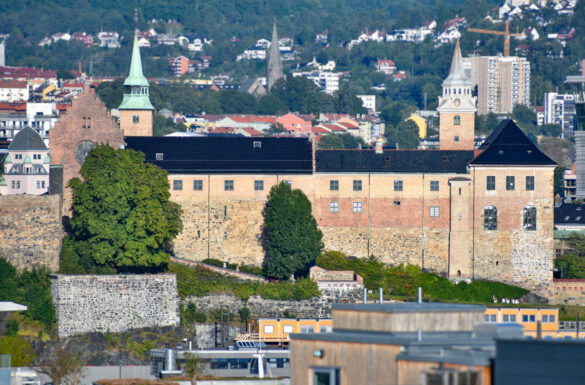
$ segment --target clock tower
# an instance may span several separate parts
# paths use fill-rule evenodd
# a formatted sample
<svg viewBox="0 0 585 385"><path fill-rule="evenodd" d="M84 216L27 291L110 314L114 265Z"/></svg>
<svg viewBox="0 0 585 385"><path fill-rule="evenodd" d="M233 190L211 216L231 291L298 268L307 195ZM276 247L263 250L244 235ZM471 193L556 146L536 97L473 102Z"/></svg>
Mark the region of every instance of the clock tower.
<svg viewBox="0 0 585 385"><path fill-rule="evenodd" d="M443 92L439 99L439 106L437 110L439 114L439 150L474 150L474 133L476 106L476 97L472 97L472 84L469 78L467 77L463 68L463 61L460 48L459 41L457 40L449 75L442 83Z"/></svg>

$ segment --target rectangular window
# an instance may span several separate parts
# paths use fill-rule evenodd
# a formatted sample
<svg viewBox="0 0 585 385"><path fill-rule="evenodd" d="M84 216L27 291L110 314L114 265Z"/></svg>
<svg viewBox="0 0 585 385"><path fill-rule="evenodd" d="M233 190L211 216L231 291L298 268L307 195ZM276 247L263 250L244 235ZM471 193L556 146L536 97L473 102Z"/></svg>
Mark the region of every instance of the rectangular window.
<svg viewBox="0 0 585 385"><path fill-rule="evenodd" d="M45 181L42 181L41 184L41 188L46 188L46 184Z"/></svg>
<svg viewBox="0 0 585 385"><path fill-rule="evenodd" d="M255 180L254 183L254 190L257 191L263 191L264 189L264 181L262 180Z"/></svg>
<svg viewBox="0 0 585 385"><path fill-rule="evenodd" d="M40 181L37 181L36 184L36 188L40 188Z"/></svg>
<svg viewBox="0 0 585 385"><path fill-rule="evenodd" d="M522 315L522 322L528 322L528 315Z"/></svg>
<svg viewBox="0 0 585 385"><path fill-rule="evenodd" d="M340 385L340 370L333 368L313 368L313 376L312 385Z"/></svg>
<svg viewBox="0 0 585 385"><path fill-rule="evenodd" d="M504 314L503 317L503 322L509 322L509 315Z"/></svg>
<svg viewBox="0 0 585 385"><path fill-rule="evenodd" d="M274 332L274 326L272 325L265 325L264 328L264 334L273 334Z"/></svg>
<svg viewBox="0 0 585 385"><path fill-rule="evenodd" d="M11 181L11 188L14 189L15 187L15 181Z"/></svg>
<svg viewBox="0 0 585 385"><path fill-rule="evenodd" d="M393 201L393 205L395 206L399 206L401 205L401 201Z"/></svg>
<svg viewBox="0 0 585 385"><path fill-rule="evenodd" d="M360 180L354 180L353 183L353 190L356 191L362 191L362 181Z"/></svg>
<svg viewBox="0 0 585 385"><path fill-rule="evenodd" d="M542 315L542 322L544 322L548 323L548 315Z"/></svg>
<svg viewBox="0 0 585 385"><path fill-rule="evenodd" d="M510 322L516 322L516 315L510 315Z"/></svg>
<svg viewBox="0 0 585 385"><path fill-rule="evenodd" d="M330 180L330 190L333 191L338 191L339 189L339 181L337 180Z"/></svg>
<svg viewBox="0 0 585 385"><path fill-rule="evenodd" d="M495 323L496 321L496 316L497 315L493 314L491 315L490 316L490 322Z"/></svg>
<svg viewBox="0 0 585 385"><path fill-rule="evenodd" d="M536 322L535 315L531 315L529 316L530 322Z"/></svg>
<svg viewBox="0 0 585 385"><path fill-rule="evenodd" d="M182 190L182 180L173 180L173 190Z"/></svg>
<svg viewBox="0 0 585 385"><path fill-rule="evenodd" d="M489 315L484 315L484 322L487 322L485 323L489 322Z"/></svg>
<svg viewBox="0 0 585 385"><path fill-rule="evenodd" d="M533 191L534 189L534 176L526 176L526 190L529 191Z"/></svg>
<svg viewBox="0 0 585 385"><path fill-rule="evenodd" d="M439 191L439 181L430 181L430 191Z"/></svg>
<svg viewBox="0 0 585 385"><path fill-rule="evenodd" d="M430 216L433 217L439 217L439 206L431 206L430 209Z"/></svg>
<svg viewBox="0 0 585 385"><path fill-rule="evenodd" d="M289 334L293 333L293 326L291 325L284 325L283 328L283 333L285 334Z"/></svg>
<svg viewBox="0 0 585 385"><path fill-rule="evenodd" d="M314 326L310 325L301 325L301 333L314 333Z"/></svg>
<svg viewBox="0 0 585 385"><path fill-rule="evenodd" d="M508 190L510 191L515 189L515 177L513 176L506 176L506 190Z"/></svg>
<svg viewBox="0 0 585 385"><path fill-rule="evenodd" d="M394 191L403 191L403 181L401 180L394 180Z"/></svg>
<svg viewBox="0 0 585 385"><path fill-rule="evenodd" d="M362 202L353 202L352 208L354 213L361 213L362 211Z"/></svg>
<svg viewBox="0 0 585 385"><path fill-rule="evenodd" d="M232 180L225 180L224 183L224 190L227 191L233 191L234 189L234 181Z"/></svg>
<svg viewBox="0 0 585 385"><path fill-rule="evenodd" d="M496 180L495 176L487 176L486 179L486 190L491 191L497 190L496 189Z"/></svg>
<svg viewBox="0 0 585 385"><path fill-rule="evenodd" d="M320 332L323 333L331 333L332 331L332 326L327 325L325 326L321 326L320 328Z"/></svg>
<svg viewBox="0 0 585 385"><path fill-rule="evenodd" d="M139 123L139 116L137 115L133 115L133 123Z"/></svg>
<svg viewBox="0 0 585 385"><path fill-rule="evenodd" d="M193 190L198 191L202 191L203 189L203 180L194 180L193 183Z"/></svg>
<svg viewBox="0 0 585 385"><path fill-rule="evenodd" d="M16 181L16 188L19 189L20 189L20 181Z"/></svg>
<svg viewBox="0 0 585 385"><path fill-rule="evenodd" d="M556 319L555 315L549 315L549 321L547 322L552 323L556 322L555 321L555 317Z"/></svg>
<svg viewBox="0 0 585 385"><path fill-rule="evenodd" d="M332 213L338 213L339 211L339 202L333 201L331 202L329 202L329 211Z"/></svg>

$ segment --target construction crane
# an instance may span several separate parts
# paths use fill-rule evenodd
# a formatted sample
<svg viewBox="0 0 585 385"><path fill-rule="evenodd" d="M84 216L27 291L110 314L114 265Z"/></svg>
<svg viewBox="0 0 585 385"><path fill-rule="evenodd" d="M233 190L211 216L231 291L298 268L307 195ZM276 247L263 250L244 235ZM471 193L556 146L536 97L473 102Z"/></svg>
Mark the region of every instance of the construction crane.
<svg viewBox="0 0 585 385"><path fill-rule="evenodd" d="M505 31L501 31L482 29L472 28L468 28L467 31L470 32L485 34L497 35L504 36L504 56L510 56L510 37L521 37L523 34L515 33L509 33L509 23L507 20L505 23L506 28Z"/></svg>

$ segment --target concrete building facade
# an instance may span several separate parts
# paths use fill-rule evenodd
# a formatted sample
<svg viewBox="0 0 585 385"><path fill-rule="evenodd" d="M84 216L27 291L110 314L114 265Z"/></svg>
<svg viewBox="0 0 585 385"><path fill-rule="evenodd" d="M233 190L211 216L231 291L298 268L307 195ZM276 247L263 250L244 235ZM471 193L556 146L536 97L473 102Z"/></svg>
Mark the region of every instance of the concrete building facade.
<svg viewBox="0 0 585 385"><path fill-rule="evenodd" d="M511 113L515 105L519 104L523 105L530 106L530 63L526 58L520 57L482 56L476 56L465 59L470 62L470 67L471 79L473 86L477 86L478 114L486 114L491 112L498 114L507 114Z"/></svg>

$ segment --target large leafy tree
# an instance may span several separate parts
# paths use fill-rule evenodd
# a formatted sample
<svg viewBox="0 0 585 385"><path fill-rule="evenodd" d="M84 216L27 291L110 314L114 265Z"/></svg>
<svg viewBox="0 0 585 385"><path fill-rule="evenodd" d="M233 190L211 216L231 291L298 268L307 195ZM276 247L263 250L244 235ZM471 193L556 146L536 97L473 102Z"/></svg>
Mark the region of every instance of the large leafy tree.
<svg viewBox="0 0 585 385"><path fill-rule="evenodd" d="M297 276L303 276L307 274L309 267L315 264L315 260L323 248L322 239L322 232L318 229L316 221L311 212L311 203L303 192L298 189L292 189L287 183L281 183L271 188L264 214L263 242L266 254L263 268L267 276L283 280L288 278L293 274Z"/></svg>
<svg viewBox="0 0 585 385"><path fill-rule="evenodd" d="M164 266L169 261L168 245L182 229L181 215L182 211L179 205L170 201L169 184L166 172L158 167L144 162L144 154L128 149L114 149L106 145L98 145L87 157L81 169L83 179L75 178L71 180L70 185L73 191L73 216L71 220L72 238L78 255L91 258L97 265L110 266L120 270L136 270Z"/></svg>

